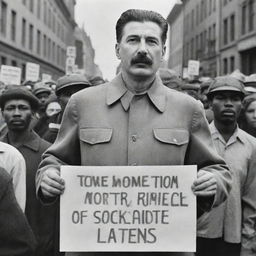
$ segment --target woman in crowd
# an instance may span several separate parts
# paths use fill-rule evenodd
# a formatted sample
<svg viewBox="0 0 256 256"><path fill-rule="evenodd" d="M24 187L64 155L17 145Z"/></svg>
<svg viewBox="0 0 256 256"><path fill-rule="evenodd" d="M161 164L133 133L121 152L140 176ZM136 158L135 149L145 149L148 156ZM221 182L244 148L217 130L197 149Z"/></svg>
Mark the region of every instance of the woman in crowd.
<svg viewBox="0 0 256 256"><path fill-rule="evenodd" d="M253 136L256 137L256 93L246 96L243 102L243 108L241 112L239 124L242 129Z"/></svg>

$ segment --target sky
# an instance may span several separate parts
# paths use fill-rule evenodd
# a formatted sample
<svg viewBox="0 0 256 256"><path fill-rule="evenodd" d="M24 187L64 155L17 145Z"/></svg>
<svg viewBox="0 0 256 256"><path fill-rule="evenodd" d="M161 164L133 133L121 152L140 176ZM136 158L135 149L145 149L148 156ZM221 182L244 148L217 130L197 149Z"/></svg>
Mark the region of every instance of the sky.
<svg viewBox="0 0 256 256"><path fill-rule="evenodd" d="M103 78L110 80L115 77L116 67L118 66L119 62L115 54L115 28L116 22L120 16L125 10L134 8L139 9L144 9L158 11L165 19L167 17L176 1L177 0L77 0L75 8L75 19L79 27L84 27L86 33L90 36L95 52L95 62L100 68L103 74ZM167 42L166 46L168 46Z"/></svg>

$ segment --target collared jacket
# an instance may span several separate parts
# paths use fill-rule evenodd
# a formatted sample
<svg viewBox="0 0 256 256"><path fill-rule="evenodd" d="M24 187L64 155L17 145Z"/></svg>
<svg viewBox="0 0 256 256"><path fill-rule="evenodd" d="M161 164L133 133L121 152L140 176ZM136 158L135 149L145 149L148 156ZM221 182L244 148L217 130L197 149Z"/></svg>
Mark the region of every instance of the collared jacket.
<svg viewBox="0 0 256 256"><path fill-rule="evenodd" d="M242 250L241 255L246 256L251 256L256 254L256 139L239 128L237 128L227 143L215 126L213 121L210 125L210 129L215 146L219 154L225 159L231 170L233 179L232 186L229 197L224 203L201 216L201 217L198 221L198 236L208 238L219 238L223 237L224 241L231 243L242 243Z"/></svg>
<svg viewBox="0 0 256 256"><path fill-rule="evenodd" d="M223 159L219 157L213 145L202 105L189 96L165 87L158 76L148 91L142 95L133 95L126 87L120 74L114 80L109 83L85 89L72 96L65 110L61 126L55 143L47 150L39 167L36 182L39 190L43 172L51 166L58 167L63 164L74 165L102 166L153 165L198 165L198 169L202 169L214 173L217 180L217 193L214 200L214 205L218 205L226 199L231 183L230 173ZM212 206L212 202L208 204L202 200L199 206L209 210Z"/></svg>
<svg viewBox="0 0 256 256"><path fill-rule="evenodd" d="M26 192L27 196L26 199L26 203L25 214L32 229L37 240L38 244L36 252L36 256L43 255L49 255L53 254L54 246L54 230L56 219L57 209L56 204L50 206L42 205L36 196L35 178L38 166L41 160L42 153L51 145L49 143L39 137L35 132L31 131L29 135L24 139L23 144L18 147L17 148L23 156L26 162ZM4 142L9 143L8 133L3 139Z"/></svg>
<svg viewBox="0 0 256 256"><path fill-rule="evenodd" d="M11 176L12 178L15 195L18 203L23 211L24 212L25 211L26 193L26 166L25 161L22 155L17 149L12 146L7 144L7 143L0 142L0 167L4 168Z"/></svg>

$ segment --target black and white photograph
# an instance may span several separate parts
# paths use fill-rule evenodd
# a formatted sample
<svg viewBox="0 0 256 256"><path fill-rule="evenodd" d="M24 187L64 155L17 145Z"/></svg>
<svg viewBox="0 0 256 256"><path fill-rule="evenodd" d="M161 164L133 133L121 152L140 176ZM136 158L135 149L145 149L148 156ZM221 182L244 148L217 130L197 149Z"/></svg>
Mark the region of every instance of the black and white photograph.
<svg viewBox="0 0 256 256"><path fill-rule="evenodd" d="M0 0L0 256L256 256L256 0Z"/></svg>

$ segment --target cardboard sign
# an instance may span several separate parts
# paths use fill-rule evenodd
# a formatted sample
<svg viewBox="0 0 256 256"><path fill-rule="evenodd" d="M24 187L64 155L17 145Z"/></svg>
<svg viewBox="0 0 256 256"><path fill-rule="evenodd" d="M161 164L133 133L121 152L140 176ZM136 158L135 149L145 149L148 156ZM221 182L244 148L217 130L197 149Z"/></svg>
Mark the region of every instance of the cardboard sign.
<svg viewBox="0 0 256 256"><path fill-rule="evenodd" d="M43 82L47 82L52 80L52 76L48 74L44 73L42 73L42 80Z"/></svg>
<svg viewBox="0 0 256 256"><path fill-rule="evenodd" d="M26 63L26 67L25 80L28 81L38 81L39 79L40 67L41 66L35 63L28 62Z"/></svg>
<svg viewBox="0 0 256 256"><path fill-rule="evenodd" d="M76 58L76 47L72 46L68 46L66 52L67 57L71 57Z"/></svg>
<svg viewBox="0 0 256 256"><path fill-rule="evenodd" d="M101 166L61 166L61 176L65 181L65 191L60 200L60 251L168 251L195 251L196 247L196 198L191 189L191 185L196 178L197 166Z"/></svg>
<svg viewBox="0 0 256 256"><path fill-rule="evenodd" d="M12 84L19 85L21 84L21 68L5 65L1 65L0 80L2 82L8 85L8 84Z"/></svg>
<svg viewBox="0 0 256 256"><path fill-rule="evenodd" d="M188 75L198 76L199 74L200 62L195 60L189 60L188 63Z"/></svg>

